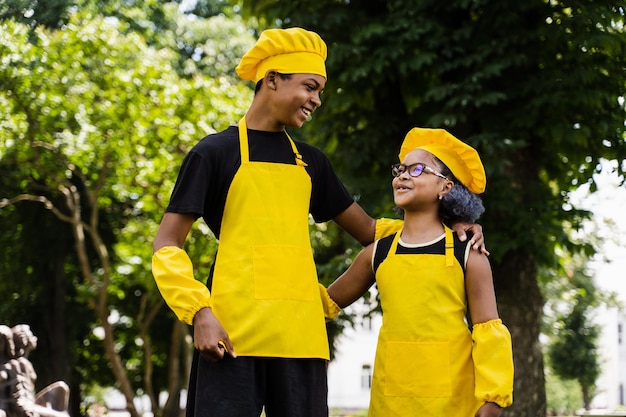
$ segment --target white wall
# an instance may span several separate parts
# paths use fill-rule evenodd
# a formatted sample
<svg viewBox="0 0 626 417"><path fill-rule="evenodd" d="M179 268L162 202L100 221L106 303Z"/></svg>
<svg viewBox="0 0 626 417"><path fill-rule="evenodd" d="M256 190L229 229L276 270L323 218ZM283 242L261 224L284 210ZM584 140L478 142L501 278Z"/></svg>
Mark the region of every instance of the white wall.
<svg viewBox="0 0 626 417"><path fill-rule="evenodd" d="M329 408L368 409L370 390L367 383L367 374L364 375L363 365L369 366L369 378L371 382L378 333L382 322L382 317L377 315L370 320L359 320L355 325L355 329L347 329L340 337L335 358L328 366ZM353 312L362 313L369 310L368 306L364 305L362 299L351 306L349 310Z"/></svg>

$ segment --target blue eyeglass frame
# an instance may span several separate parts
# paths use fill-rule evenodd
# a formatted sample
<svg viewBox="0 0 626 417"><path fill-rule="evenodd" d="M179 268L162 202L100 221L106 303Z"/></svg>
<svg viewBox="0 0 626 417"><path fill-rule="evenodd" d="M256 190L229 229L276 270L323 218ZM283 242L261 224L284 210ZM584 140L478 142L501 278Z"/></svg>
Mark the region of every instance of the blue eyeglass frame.
<svg viewBox="0 0 626 417"><path fill-rule="evenodd" d="M445 180L449 180L446 176L437 171L423 163L419 162L420 163L409 164L411 165L400 164L396 164L392 165L392 174L395 178L399 176L406 171L412 177L418 177L425 171L430 173Z"/></svg>

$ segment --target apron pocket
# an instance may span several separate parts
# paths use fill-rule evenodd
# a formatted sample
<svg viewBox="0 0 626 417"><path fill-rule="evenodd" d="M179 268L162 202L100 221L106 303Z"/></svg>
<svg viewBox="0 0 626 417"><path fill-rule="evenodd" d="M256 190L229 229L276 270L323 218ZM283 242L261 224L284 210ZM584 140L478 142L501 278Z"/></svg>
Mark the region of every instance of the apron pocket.
<svg viewBox="0 0 626 417"><path fill-rule="evenodd" d="M255 294L255 298L268 300L275 299L306 301L314 301L316 296L319 297L316 272L315 266L310 248L298 246L280 245L253 246L253 263Z"/></svg>
<svg viewBox="0 0 626 417"><path fill-rule="evenodd" d="M408 397L423 397L438 398L451 396L451 392L449 348L448 342L417 343L409 342L390 342L386 344L385 367L385 383L384 392L385 396Z"/></svg>

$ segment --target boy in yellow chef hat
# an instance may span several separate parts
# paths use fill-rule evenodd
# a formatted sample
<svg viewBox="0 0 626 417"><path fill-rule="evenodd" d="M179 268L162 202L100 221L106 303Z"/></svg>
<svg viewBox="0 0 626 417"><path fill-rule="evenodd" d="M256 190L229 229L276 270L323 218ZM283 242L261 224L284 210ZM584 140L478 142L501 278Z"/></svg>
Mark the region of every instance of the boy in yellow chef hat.
<svg viewBox="0 0 626 417"><path fill-rule="evenodd" d="M194 326L195 355L191 375L187 411L187 416L259 416L264 407L267 416L327 416L326 362L330 358L324 317L338 313L329 309L327 294L318 284L308 230L309 212L318 223L333 220L363 244L372 243L376 230L384 230L353 199L335 174L328 160L321 151L305 143L293 141L285 130L286 126L300 127L321 104L320 96L326 84L326 44L316 33L299 28L265 30L236 68L240 77L257 83L255 97L245 116L238 125L204 138L185 157L167 209L154 242L153 275L165 301L181 320ZM201 216L219 240L218 252L206 286L194 278L192 263L182 247L193 224ZM474 225L472 243L482 245L481 226Z"/></svg>
<svg viewBox="0 0 626 417"><path fill-rule="evenodd" d="M350 304L376 283L383 312L383 324L380 331L375 361L369 412L369 417L419 416L498 417L502 408L511 405L513 389L513 367L511 337L498 315L490 265L485 254L471 250L445 223L461 221L475 222L485 209L477 195L485 190L486 175L477 151L442 129L413 128L406 136L399 155L401 163L392 166L394 202L404 213L404 225L401 231L376 241L361 252L347 271L328 288L329 295L341 308ZM466 316L468 306L471 319L469 330Z"/></svg>

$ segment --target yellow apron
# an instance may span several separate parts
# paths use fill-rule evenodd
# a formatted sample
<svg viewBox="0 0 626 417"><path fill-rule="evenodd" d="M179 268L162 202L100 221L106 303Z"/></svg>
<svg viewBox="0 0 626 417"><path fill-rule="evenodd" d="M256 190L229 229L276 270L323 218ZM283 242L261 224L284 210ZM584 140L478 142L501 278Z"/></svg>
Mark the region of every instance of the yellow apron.
<svg viewBox="0 0 626 417"><path fill-rule="evenodd" d="M293 140L289 139L296 158L296 165L250 161L245 117L239 124L239 134L241 165L234 178L227 195L211 293L210 305L214 313L228 333L238 356L255 356L330 359L324 316L308 229L308 217L312 184Z"/></svg>
<svg viewBox="0 0 626 417"><path fill-rule="evenodd" d="M472 341L470 332L464 321L466 309L466 296L463 270L454 256L452 231L445 227L446 255L395 255L401 232L397 233L386 258L380 265L375 275L383 311L383 323L380 331L375 361L369 416L387 417L400 416L431 416L472 417L481 404L474 396L474 374L472 360Z"/></svg>

